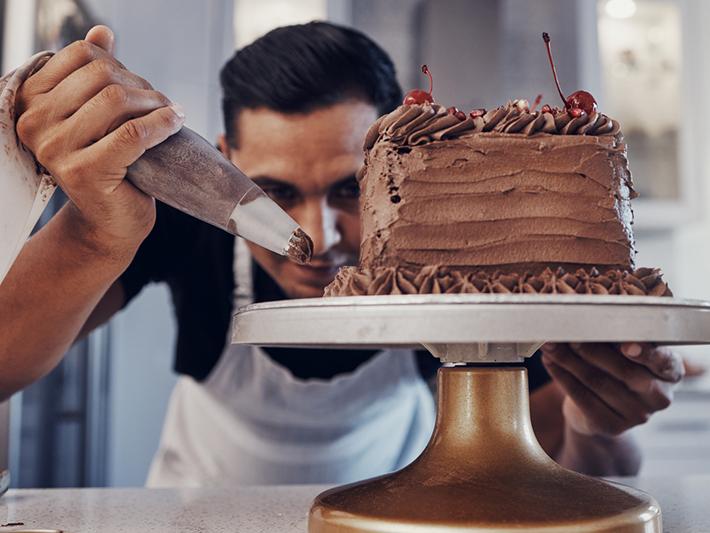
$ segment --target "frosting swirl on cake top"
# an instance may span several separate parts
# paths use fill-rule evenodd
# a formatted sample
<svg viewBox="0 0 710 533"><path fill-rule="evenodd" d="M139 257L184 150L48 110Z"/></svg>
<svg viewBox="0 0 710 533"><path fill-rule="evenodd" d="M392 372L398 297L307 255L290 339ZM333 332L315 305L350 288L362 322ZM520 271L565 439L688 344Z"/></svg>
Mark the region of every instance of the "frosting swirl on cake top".
<svg viewBox="0 0 710 533"><path fill-rule="evenodd" d="M531 112L524 101L516 100L486 112L480 116L469 115L462 120L439 104L409 105L402 105L392 112L379 118L371 127L366 135L365 150L371 149L378 140L404 145L418 145L438 140L447 140L465 135L490 132L518 134L529 136L540 133L563 135L618 135L620 130L619 123L605 115L595 111L590 114L583 113L575 117L568 111L555 108L549 112L535 111Z"/></svg>

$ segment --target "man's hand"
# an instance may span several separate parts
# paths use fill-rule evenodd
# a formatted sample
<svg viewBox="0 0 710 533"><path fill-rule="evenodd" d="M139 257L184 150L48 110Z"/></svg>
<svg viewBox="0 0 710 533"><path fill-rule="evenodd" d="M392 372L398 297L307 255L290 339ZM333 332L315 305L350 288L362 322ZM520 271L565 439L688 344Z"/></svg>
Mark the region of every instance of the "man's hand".
<svg viewBox="0 0 710 533"><path fill-rule="evenodd" d="M113 33L103 25L91 30L84 41L77 41L54 55L43 68L24 83L17 97L18 122L17 129L20 140L52 175L72 202L65 208L72 211L72 234L98 252L123 257L131 256L152 228L155 217L154 201L123 179L128 167L148 149L158 144L180 129L185 118L181 110L143 79L129 71L112 57Z"/></svg>
<svg viewBox="0 0 710 533"><path fill-rule="evenodd" d="M76 42L56 54L36 73L25 82L16 96L19 137L57 181L71 201L27 242L2 284L0 300L0 401L50 372L82 330L106 320L122 306L125 292L116 280L133 258L138 247L152 227L155 216L154 202L124 179L128 167L147 150L179 130L183 122L182 113L144 80L129 72L111 56L113 36L107 27L95 27L89 33L85 41Z"/></svg>
<svg viewBox="0 0 710 533"><path fill-rule="evenodd" d="M637 425L645 423L650 415L669 406L672 399L674 387L684 376L684 367L681 357L667 349L655 347L649 344L626 343L619 346L608 344L547 344L542 347L544 365L565 396L562 409L567 427L579 434L588 436L615 437Z"/></svg>

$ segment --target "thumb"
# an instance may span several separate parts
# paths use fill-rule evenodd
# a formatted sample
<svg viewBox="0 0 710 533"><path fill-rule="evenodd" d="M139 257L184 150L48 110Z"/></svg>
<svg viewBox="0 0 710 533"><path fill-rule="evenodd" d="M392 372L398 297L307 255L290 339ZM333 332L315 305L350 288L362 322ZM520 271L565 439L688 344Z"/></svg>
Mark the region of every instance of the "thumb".
<svg viewBox="0 0 710 533"><path fill-rule="evenodd" d="M113 55L114 41L114 35L111 29L103 25L98 25L91 28L87 34L85 40L103 49Z"/></svg>

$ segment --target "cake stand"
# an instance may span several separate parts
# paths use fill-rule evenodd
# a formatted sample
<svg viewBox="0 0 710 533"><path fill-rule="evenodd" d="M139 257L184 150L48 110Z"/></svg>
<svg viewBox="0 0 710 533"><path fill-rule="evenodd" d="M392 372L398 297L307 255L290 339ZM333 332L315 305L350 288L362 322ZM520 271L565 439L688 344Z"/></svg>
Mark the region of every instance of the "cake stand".
<svg viewBox="0 0 710 533"><path fill-rule="evenodd" d="M667 344L710 343L710 302L651 297L548 295L412 295L309 299L249 305L234 315L232 342L271 346L334 347L426 347L447 364L438 372L438 412L435 428L427 448L413 463L397 472L325 491L314 500L309 517L310 533L444 533L469 531L586 532L661 532L661 511L653 497L632 488L565 470L547 456L535 438L530 419L526 369L519 364L545 341L564 342L607 342L640 341Z"/></svg>

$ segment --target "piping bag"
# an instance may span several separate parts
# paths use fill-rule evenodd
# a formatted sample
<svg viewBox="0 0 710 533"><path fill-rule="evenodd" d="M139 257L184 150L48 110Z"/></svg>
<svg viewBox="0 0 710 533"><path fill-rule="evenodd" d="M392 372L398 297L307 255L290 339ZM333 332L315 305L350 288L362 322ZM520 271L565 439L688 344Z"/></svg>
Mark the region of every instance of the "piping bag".
<svg viewBox="0 0 710 533"><path fill-rule="evenodd" d="M311 259L312 241L297 223L274 202L251 180L207 141L189 128L183 127L180 131L146 152L143 156L129 167L126 178L145 193L194 217L209 223L299 263L306 263Z"/></svg>
<svg viewBox="0 0 710 533"><path fill-rule="evenodd" d="M312 242L295 221L275 203L254 183L207 141L189 128L183 127L179 132L148 151L128 169L126 178L145 193L188 214L300 263L309 262L312 252ZM34 157L20 142L15 131L15 94L22 83L41 68L51 56L47 51L32 57L27 63L0 79L0 170L0 279L1 283L51 198L56 186L54 180L36 161Z"/></svg>

